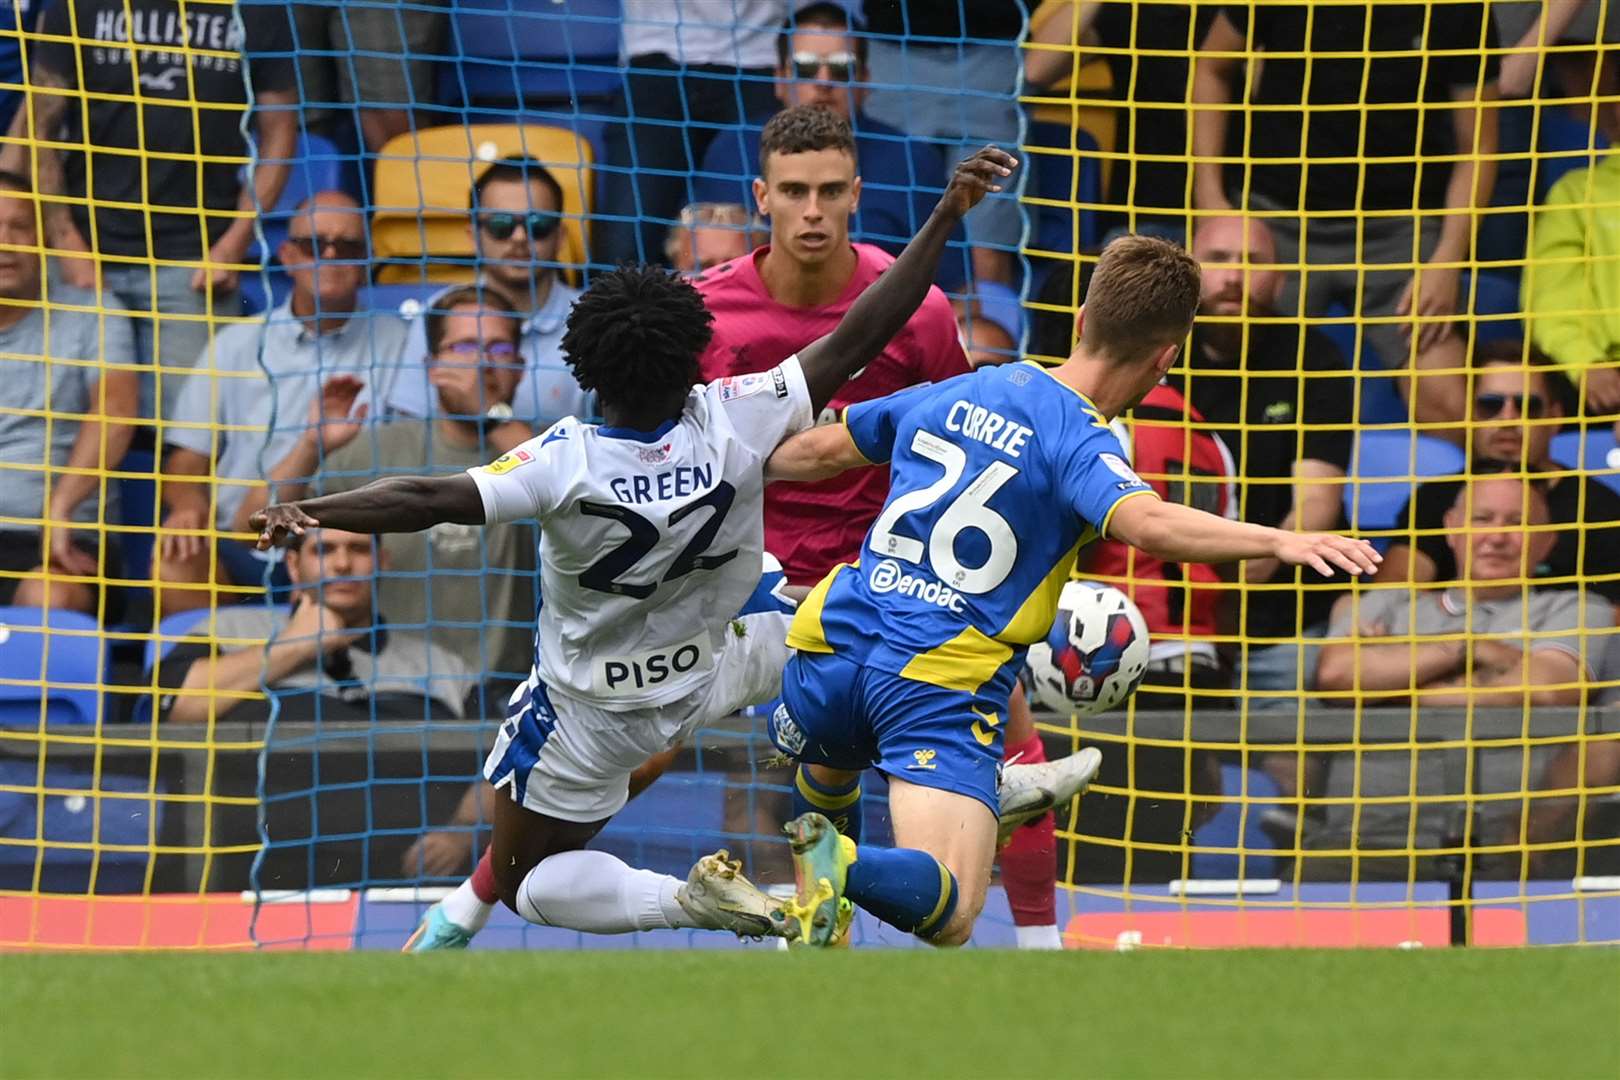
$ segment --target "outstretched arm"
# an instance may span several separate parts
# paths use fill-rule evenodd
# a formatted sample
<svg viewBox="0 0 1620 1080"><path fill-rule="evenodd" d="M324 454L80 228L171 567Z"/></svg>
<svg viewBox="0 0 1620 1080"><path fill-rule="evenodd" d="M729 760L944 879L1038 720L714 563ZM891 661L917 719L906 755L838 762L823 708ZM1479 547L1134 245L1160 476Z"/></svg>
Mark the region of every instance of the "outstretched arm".
<svg viewBox="0 0 1620 1080"><path fill-rule="evenodd" d="M479 489L469 473L447 476L382 478L356 490L289 503L272 505L251 515L249 526L260 533L256 546L261 550L284 545L290 536L302 536L307 529L321 526L368 534L421 531L441 523L480 525L485 523L484 503Z"/></svg>
<svg viewBox="0 0 1620 1080"><path fill-rule="evenodd" d="M815 481L829 478L852 468L871 464L859 450L845 424L824 424L806 430L791 437L778 446L766 463L765 478L767 482L784 481Z"/></svg>
<svg viewBox="0 0 1620 1080"><path fill-rule="evenodd" d="M1014 157L994 147L986 147L959 164L946 191L926 223L889 268L855 302L832 332L799 351L798 358L812 399L812 411L818 413L847 379L874 360L909 320L929 293L943 249L956 223L987 194L1002 191L1000 183L1018 163Z"/></svg>
<svg viewBox="0 0 1620 1080"><path fill-rule="evenodd" d="M1235 521L1156 498L1134 497L1119 503L1108 524L1108 538L1119 540L1167 562L1217 563L1270 557L1288 565L1307 565L1330 577L1335 566L1353 574L1374 573L1380 557L1368 542L1328 534L1296 533Z"/></svg>

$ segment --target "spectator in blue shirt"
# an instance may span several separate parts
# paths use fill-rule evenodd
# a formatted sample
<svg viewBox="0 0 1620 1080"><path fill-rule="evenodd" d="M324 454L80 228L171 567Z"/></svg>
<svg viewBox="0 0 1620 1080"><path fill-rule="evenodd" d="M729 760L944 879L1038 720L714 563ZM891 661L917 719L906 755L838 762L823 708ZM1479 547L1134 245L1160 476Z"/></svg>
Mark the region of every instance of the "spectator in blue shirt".
<svg viewBox="0 0 1620 1080"><path fill-rule="evenodd" d="M853 32L848 12L835 2L806 5L789 19L778 39L775 95L782 106L813 105L844 112L855 130L861 189L851 239L878 245L896 256L926 220L943 187L946 171L938 149L864 114L867 41ZM754 205L751 183L758 172L760 134L768 115L750 117L743 126L719 132L708 146L693 187L697 201ZM938 284L950 289L966 279L966 250L942 261Z"/></svg>

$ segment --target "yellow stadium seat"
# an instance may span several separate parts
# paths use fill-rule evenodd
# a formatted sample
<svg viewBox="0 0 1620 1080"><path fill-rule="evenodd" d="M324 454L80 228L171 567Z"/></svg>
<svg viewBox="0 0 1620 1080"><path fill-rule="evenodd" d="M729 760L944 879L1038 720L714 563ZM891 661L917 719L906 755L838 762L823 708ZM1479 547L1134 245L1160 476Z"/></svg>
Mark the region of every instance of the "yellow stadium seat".
<svg viewBox="0 0 1620 1080"><path fill-rule="evenodd" d="M470 260L475 252L467 228L471 187L492 162L527 156L543 163L562 187L564 223L558 260L568 266L566 277L575 282L588 254L585 220L591 209L592 151L587 141L572 130L547 125L452 125L406 133L388 141L379 154L375 170L373 232L374 253L382 263L377 281L389 283L429 280L470 281L474 269L460 260Z"/></svg>

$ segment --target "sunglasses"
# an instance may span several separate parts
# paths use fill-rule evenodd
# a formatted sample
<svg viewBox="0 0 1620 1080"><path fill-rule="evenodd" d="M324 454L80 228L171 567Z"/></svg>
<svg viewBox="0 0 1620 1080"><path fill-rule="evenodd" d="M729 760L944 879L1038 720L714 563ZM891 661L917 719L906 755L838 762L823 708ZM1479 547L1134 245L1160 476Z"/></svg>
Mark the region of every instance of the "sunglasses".
<svg viewBox="0 0 1620 1080"><path fill-rule="evenodd" d="M854 53L845 52L822 54L803 52L793 54L791 58L794 75L801 80L814 80L822 78L821 73L825 68L827 74L826 78L831 81L850 81L856 69L857 59Z"/></svg>
<svg viewBox="0 0 1620 1080"><path fill-rule="evenodd" d="M1539 394L1516 394L1482 393L1477 395L1474 400L1474 411L1477 418L1487 419L1498 417L1502 412L1510 400L1520 416L1530 419L1541 419L1545 414L1546 400Z"/></svg>
<svg viewBox="0 0 1620 1080"><path fill-rule="evenodd" d="M476 341L447 342L440 347L439 355L451 357L463 361L474 361L486 359L498 364L507 365L515 363L518 351L517 346L509 342L495 342L483 343Z"/></svg>
<svg viewBox="0 0 1620 1080"><path fill-rule="evenodd" d="M533 212L523 215L504 212L495 212L480 216L480 225L484 232L497 241L505 241L521 228L525 228L531 240L537 241L546 239L555 233L561 225L561 215L549 212Z"/></svg>
<svg viewBox="0 0 1620 1080"><path fill-rule="evenodd" d="M339 260L358 260L366 258L368 254L367 245L363 239L355 239L327 236L289 236L286 241L299 249L305 257L315 258L329 251Z"/></svg>

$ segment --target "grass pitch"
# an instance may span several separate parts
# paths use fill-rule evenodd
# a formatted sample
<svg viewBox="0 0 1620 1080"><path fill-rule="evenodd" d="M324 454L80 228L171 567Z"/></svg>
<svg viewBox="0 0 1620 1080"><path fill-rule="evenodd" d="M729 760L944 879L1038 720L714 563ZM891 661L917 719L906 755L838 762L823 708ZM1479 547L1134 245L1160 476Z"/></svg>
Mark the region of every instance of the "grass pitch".
<svg viewBox="0 0 1620 1080"><path fill-rule="evenodd" d="M16 955L0 957L0 1076L9 1077L707 1077L1257 1077L1614 1077L1620 1074L1620 956L1613 950L1346 952L1170 952L1027 954L985 951L782 954L762 949L745 952L556 952L456 954Z"/></svg>

